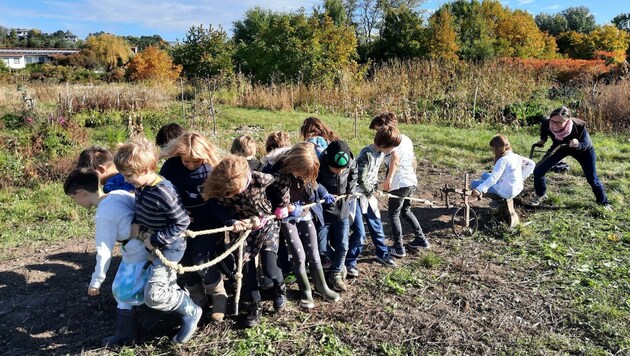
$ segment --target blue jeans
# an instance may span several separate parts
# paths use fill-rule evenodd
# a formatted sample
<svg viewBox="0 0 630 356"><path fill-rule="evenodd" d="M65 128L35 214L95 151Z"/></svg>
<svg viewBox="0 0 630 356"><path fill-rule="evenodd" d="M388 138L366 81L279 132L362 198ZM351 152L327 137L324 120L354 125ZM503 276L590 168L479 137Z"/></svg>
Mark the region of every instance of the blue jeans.
<svg viewBox="0 0 630 356"><path fill-rule="evenodd" d="M355 218L351 226L352 232L349 237L349 245L347 254L345 260L345 265L348 267L356 267L357 260L363 250L365 241L365 229L363 223L363 219L361 211L360 205L357 201L356 208L356 213Z"/></svg>
<svg viewBox="0 0 630 356"><path fill-rule="evenodd" d="M567 156L570 156L576 159L583 169L585 177L590 185L593 192L596 198L597 203L602 204L609 204L602 182L598 178L596 171L596 156L593 146L587 150L583 151L572 148L566 148L560 149L551 156L547 158L544 162L538 164L534 170L534 186L536 195L541 196L545 195L546 191L546 173L557 163Z"/></svg>
<svg viewBox="0 0 630 356"><path fill-rule="evenodd" d="M477 180L473 180L471 183L471 189L473 190L475 189L489 177L492 174L488 172L484 172L481 176L481 179ZM498 195L498 193L494 186L491 186L486 193L490 193Z"/></svg>
<svg viewBox="0 0 630 356"><path fill-rule="evenodd" d="M390 197L388 201L388 210L392 231L394 243L394 248L399 249L403 249L403 235L400 217L402 213L403 218L411 225L414 231L415 238L424 239L424 235L421 227L417 219L411 210L411 204L409 200ZM388 193L401 197L408 197L413 195L416 190L416 186L410 186L391 191Z"/></svg>
<svg viewBox="0 0 630 356"><path fill-rule="evenodd" d="M333 273L341 272L348 249L349 239L349 219L347 218L339 220L337 216L326 214L324 215L325 222L318 233L318 240L320 248L320 254L323 254L330 258L332 263L330 269Z"/></svg>

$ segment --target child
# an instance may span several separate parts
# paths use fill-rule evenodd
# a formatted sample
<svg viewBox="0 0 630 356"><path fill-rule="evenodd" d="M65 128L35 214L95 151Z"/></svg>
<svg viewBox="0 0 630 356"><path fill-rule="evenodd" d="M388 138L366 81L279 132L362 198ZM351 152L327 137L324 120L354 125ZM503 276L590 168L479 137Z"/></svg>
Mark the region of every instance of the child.
<svg viewBox="0 0 630 356"><path fill-rule="evenodd" d="M237 230L243 229L246 225L242 220L254 217L260 218L258 225L254 227L247 239L244 258L245 262L243 287L245 291L244 295L250 302L248 313L244 323L247 328L258 324L262 313L261 300L256 273L255 257L260 253L264 274L273 281L275 294L273 305L276 311L282 310L286 304L286 288L281 271L277 266L278 236L278 224L274 221L267 220L266 216L273 214L280 220L288 215L287 207L289 203L287 179L251 170L246 159L241 156L226 156L214 169L202 187L203 199L216 198L223 207L234 213L238 221L230 221ZM280 198L275 211L266 195L267 187L274 187L277 191Z"/></svg>
<svg viewBox="0 0 630 356"><path fill-rule="evenodd" d="M189 230L198 231L221 227L226 219L222 209L217 209L216 202L207 202L202 198L199 188L209 176L212 169L219 161L216 148L202 136L196 133L184 133L170 142L161 152L160 158L167 158L159 173L174 185L182 200L183 207L187 210L191 220ZM212 319L218 322L223 320L226 310L227 294L224 287L222 276L217 265L195 272L188 272L184 274L186 287L195 303L203 309L206 302L206 294L212 295ZM203 264L213 259L215 247L218 242L222 242L223 234L197 236L187 241L187 247L180 263L185 266L191 266Z"/></svg>
<svg viewBox="0 0 630 356"><path fill-rule="evenodd" d="M338 136L320 119L313 117L309 117L303 121L303 123L300 129L300 134L304 140L313 143L318 157L319 158L330 142L338 140Z"/></svg>
<svg viewBox="0 0 630 356"><path fill-rule="evenodd" d="M397 126L398 120L396 114L392 112L383 112L373 118L368 128L372 130L377 130L384 126Z"/></svg>
<svg viewBox="0 0 630 356"><path fill-rule="evenodd" d="M165 147L169 142L178 137L186 132L183 127L176 123L170 123L161 127L158 132L156 136L156 145L161 148Z"/></svg>
<svg viewBox="0 0 630 356"><path fill-rule="evenodd" d="M401 213L414 230L415 239L406 245L410 248L416 250L431 247L425 236L417 219L411 210L410 201L402 198L412 196L417 189L416 164L412 141L405 135L400 133L396 126L382 126L376 133L374 140L374 146L385 154L390 153L390 157L386 157L385 161L388 166L388 171L386 179L383 185L383 189L393 195L401 198L396 198L390 197L388 201L388 212L392 229L394 244L389 252L392 256L400 258L406 256L400 218Z"/></svg>
<svg viewBox="0 0 630 356"><path fill-rule="evenodd" d="M80 153L76 167L77 168L89 168L93 169L98 173L100 183L103 187L103 192L108 193L115 190L122 190L132 192L134 191L134 186L124 181L124 177L118 172L114 164L114 159L112 154L105 148L97 146L91 146Z"/></svg>
<svg viewBox="0 0 630 356"><path fill-rule="evenodd" d="M385 244L385 237L378 207L378 201L373 194L377 189L378 177L379 169L384 159L384 154L378 150L374 144L370 144L363 148L360 152L357 158L358 178L358 192L363 194L359 199L360 210L356 213L363 215L367 221L367 226L371 236L375 248L376 260L381 263L388 266L397 266L391 257ZM358 252L352 253L355 261L362 250L362 245ZM348 266L348 256L346 259L346 266Z"/></svg>
<svg viewBox="0 0 630 356"><path fill-rule="evenodd" d="M317 243L317 234L313 219L315 217L321 221L323 220L321 206L317 205L309 209L302 209L302 205L317 202L321 199L335 200L322 186L317 184L316 180L320 165L311 143L301 142L292 147L288 152L280 157L278 161L272 168L272 172L280 172L290 180L290 217L284 220L281 226L282 235L286 237L285 241L293 257L293 267L301 295L300 306L307 309L314 308L311 289L306 272L306 259L308 259L310 270L315 286L315 290L327 301L336 302L340 295L329 289L325 280Z"/></svg>
<svg viewBox="0 0 630 356"><path fill-rule="evenodd" d="M272 167L282 155L288 151L291 147L290 137L287 131L275 131L268 135L266 142L266 149L267 155L263 157L262 162L263 164L262 173L271 173ZM295 282L292 265L285 241L285 235L281 232L279 236L278 260L278 264L282 271L284 277L287 284ZM269 278L264 278L265 282L261 283L261 289L268 289L272 288L273 284Z"/></svg>
<svg viewBox="0 0 630 356"><path fill-rule="evenodd" d="M275 164L279 157L291 148L291 143L290 138L288 132L284 131L275 131L268 135L266 142L266 150L267 154L262 158L263 167L262 171L266 173Z"/></svg>
<svg viewBox="0 0 630 356"><path fill-rule="evenodd" d="M256 157L257 150L257 146L255 140L251 136L247 135L243 135L236 137L233 141L230 152L235 155L245 157L252 171L262 171L263 165Z"/></svg>
<svg viewBox="0 0 630 356"><path fill-rule="evenodd" d="M144 268L147 258L147 253L142 242L136 239L130 239L131 225L135 212L135 199L133 194L119 190L106 194L100 192L98 172L89 168L75 168L69 175L64 183L64 193L69 196L78 204L87 209L96 208L95 222L96 264L88 290L88 296L96 296L100 294L100 287L106 277L115 243L121 242L122 259L112 285L112 292L117 302L117 325L116 334L103 340L103 345L121 345L127 343L133 343L137 335L135 326L136 306L143 304L144 296L144 288L149 275L149 270Z"/></svg>
<svg viewBox="0 0 630 356"><path fill-rule="evenodd" d="M349 222L350 210L348 199L344 198L330 204L325 204L323 213L324 223L319 232L319 241L320 253L326 254L332 261L330 269L329 284L336 291L347 291L347 286L344 280L343 269L349 242ZM357 177L356 163L346 142L342 141L332 141L320 156L320 166L317 180L330 194L343 195L355 193ZM329 243L333 251L328 248Z"/></svg>
<svg viewBox="0 0 630 356"><path fill-rule="evenodd" d="M471 185L472 191L471 196L476 197L483 195L481 194L490 193L496 195L504 199L511 199L518 195L523 189L523 181L534 171L535 163L531 160L514 153L508 140L504 135L498 134L491 139L490 146L494 154L494 166L491 173L484 173L480 180L472 180Z"/></svg>
<svg viewBox="0 0 630 356"><path fill-rule="evenodd" d="M186 229L191 221L174 186L162 177L155 173L158 159L155 146L143 138L133 142L120 145L114 159L115 165L127 181L136 187L136 211L135 222L140 225L146 248L150 251L158 248L167 260L174 262L180 262L186 247L186 240L180 236ZM158 258L152 261L153 268L145 289L145 304L149 307L160 311L173 312L181 317L181 328L172 340L176 343L185 343L192 337L197 328L197 324L201 317L202 311L183 290L176 285L176 271L165 266Z"/></svg>

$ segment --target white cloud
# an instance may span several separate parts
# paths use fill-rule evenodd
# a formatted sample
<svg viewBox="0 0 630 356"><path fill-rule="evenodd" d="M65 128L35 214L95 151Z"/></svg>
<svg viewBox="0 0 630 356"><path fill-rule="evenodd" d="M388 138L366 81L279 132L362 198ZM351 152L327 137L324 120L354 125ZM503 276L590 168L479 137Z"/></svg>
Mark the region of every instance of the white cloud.
<svg viewBox="0 0 630 356"><path fill-rule="evenodd" d="M534 2L534 0L518 0L517 3L518 5L522 5L529 4Z"/></svg>

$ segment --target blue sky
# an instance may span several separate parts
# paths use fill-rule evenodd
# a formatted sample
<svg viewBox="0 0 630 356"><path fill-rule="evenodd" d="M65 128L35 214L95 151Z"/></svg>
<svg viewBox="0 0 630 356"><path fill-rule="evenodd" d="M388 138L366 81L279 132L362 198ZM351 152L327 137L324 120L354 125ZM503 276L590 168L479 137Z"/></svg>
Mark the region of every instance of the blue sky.
<svg viewBox="0 0 630 356"><path fill-rule="evenodd" d="M230 31L233 22L241 18L247 9L256 6L283 11L292 11L304 6L308 11L324 2L320 0L188 0L173 1L153 0L128 0L124 1L112 0L0 0L0 26L12 28L37 28L48 33L60 30L69 30L81 38L85 38L89 33L103 31L119 35L130 35L137 36L158 34L167 40L183 39L190 26L203 24L206 28L210 23L213 27L221 26ZM535 15L541 12L556 13L570 6L587 6L594 15L599 24L608 23L615 16L621 13L630 13L630 0L601 0L597 1L579 0L508 0L501 3L512 9L524 9ZM421 7L429 14L447 1L435 0L427 0Z"/></svg>

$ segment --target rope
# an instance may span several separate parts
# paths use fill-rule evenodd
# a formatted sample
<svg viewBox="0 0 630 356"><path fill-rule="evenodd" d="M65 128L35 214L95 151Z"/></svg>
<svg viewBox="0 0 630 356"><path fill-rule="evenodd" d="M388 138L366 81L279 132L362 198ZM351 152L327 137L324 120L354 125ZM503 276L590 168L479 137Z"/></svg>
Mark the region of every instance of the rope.
<svg viewBox="0 0 630 356"><path fill-rule="evenodd" d="M377 191L378 194L391 198L395 198L405 200L413 201L422 203L427 205L431 207L438 206L432 201L431 201L424 199L408 197L403 197L395 195L382 191Z"/></svg>

